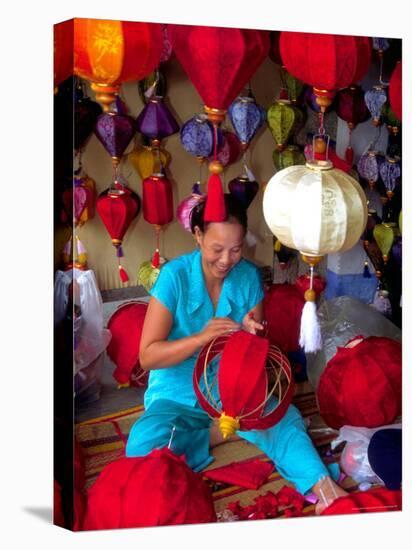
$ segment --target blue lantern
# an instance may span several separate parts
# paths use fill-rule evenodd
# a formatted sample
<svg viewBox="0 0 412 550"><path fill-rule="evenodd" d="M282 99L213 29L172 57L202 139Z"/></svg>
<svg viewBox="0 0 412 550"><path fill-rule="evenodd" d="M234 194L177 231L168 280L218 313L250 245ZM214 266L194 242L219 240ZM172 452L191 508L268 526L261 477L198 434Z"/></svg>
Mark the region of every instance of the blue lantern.
<svg viewBox="0 0 412 550"><path fill-rule="evenodd" d="M187 152L199 158L205 158L212 154L214 145L214 132L213 125L208 121L207 116L203 114L200 114L193 117L183 124L180 134L181 143ZM222 135L220 129L219 129L217 135L218 139L217 147L222 143Z"/></svg>
<svg viewBox="0 0 412 550"><path fill-rule="evenodd" d="M372 39L372 43L373 49L377 50L378 51L380 55L387 49L388 49L390 44L389 43L388 39L380 37L373 37Z"/></svg>
<svg viewBox="0 0 412 550"><path fill-rule="evenodd" d="M366 92L364 97L366 105L372 116L372 121L375 126L379 126L381 115L383 105L386 103L387 99L386 92L382 86L376 85L370 90Z"/></svg>
<svg viewBox="0 0 412 550"><path fill-rule="evenodd" d="M245 96L240 96L230 106L228 110L229 117L235 132L241 143L243 151L247 148L250 142L263 122L262 117L262 108L259 107L253 97Z"/></svg>
<svg viewBox="0 0 412 550"><path fill-rule="evenodd" d="M379 172L385 187L388 198L391 199L394 193L394 191L400 181L401 175L400 159L397 157L393 158L391 157L387 157L384 162L380 165Z"/></svg>

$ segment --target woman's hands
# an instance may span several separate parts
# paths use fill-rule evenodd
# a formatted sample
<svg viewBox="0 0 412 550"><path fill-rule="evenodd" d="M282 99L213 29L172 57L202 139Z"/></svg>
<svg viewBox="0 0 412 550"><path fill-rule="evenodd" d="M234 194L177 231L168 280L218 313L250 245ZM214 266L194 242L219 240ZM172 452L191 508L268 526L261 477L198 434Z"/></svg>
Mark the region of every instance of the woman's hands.
<svg viewBox="0 0 412 550"><path fill-rule="evenodd" d="M257 334L260 331L264 330L264 325L256 320L252 312L249 312L249 313L245 315L242 321L242 326L243 330L253 334Z"/></svg>
<svg viewBox="0 0 412 550"><path fill-rule="evenodd" d="M203 346L207 344L212 340L217 337L227 333L236 331L240 329L241 325L227 317L220 318L218 317L210 320L204 329L196 335L200 346Z"/></svg>

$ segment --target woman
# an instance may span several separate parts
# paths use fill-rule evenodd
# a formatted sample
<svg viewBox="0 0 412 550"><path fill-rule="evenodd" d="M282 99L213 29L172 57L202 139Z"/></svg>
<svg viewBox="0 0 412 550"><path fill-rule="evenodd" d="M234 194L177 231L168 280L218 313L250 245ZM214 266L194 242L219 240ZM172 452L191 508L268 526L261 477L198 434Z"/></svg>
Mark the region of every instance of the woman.
<svg viewBox="0 0 412 550"><path fill-rule="evenodd" d="M181 256L165 264L152 290L141 338L140 363L143 369L150 371L148 387L144 398L145 413L135 424L130 433L126 449L126 456L143 456L153 449L168 445L176 454L184 454L189 466L198 472L214 460L209 453L210 448L224 441L217 427L199 406L193 387L192 379L196 355L202 347L216 337L242 328L252 333L262 330L262 308L263 292L260 274L256 266L242 257L242 247L247 228L246 210L230 195L225 195L226 222L204 223L205 202L201 202L192 212L191 225L198 247L194 252ZM321 460L305 430L305 425L297 409L291 405L282 420L270 429L238 432L239 436L253 443L269 456L283 477L291 481L302 494L312 491L319 497L317 513L339 496L347 493L333 482L328 470Z"/></svg>

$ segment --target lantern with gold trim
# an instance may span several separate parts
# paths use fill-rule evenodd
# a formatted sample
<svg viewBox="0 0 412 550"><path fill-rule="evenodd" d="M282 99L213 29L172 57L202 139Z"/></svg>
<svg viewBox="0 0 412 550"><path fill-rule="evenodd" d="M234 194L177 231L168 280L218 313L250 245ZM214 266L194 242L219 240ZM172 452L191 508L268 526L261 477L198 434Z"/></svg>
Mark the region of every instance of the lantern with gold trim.
<svg viewBox="0 0 412 550"><path fill-rule="evenodd" d="M401 180L401 169L400 158L386 157L380 165L379 168L379 172L385 187L387 196L389 200L391 200L397 188L400 184Z"/></svg>
<svg viewBox="0 0 412 550"><path fill-rule="evenodd" d="M110 106L115 99L115 94L119 92L121 83L128 81L140 80L148 75L159 65L162 48L162 32L161 25L157 23L147 23L93 19L76 19L74 21L74 74L91 81L93 90L96 94L96 98L106 112L110 110Z"/></svg>
<svg viewBox="0 0 412 550"><path fill-rule="evenodd" d="M142 180L148 178L151 174L160 172L169 165L171 158L170 153L162 147L155 144L150 146L142 145L138 145L127 155L133 167L137 172Z"/></svg>
<svg viewBox="0 0 412 550"><path fill-rule="evenodd" d="M370 115L364 99L364 93L361 87L357 85L353 85L339 92L337 96L337 113L339 117L347 123L349 130L349 142L345 152L345 159L351 166L353 163L353 159L354 153L351 144L352 132L358 124L362 123L369 119Z"/></svg>
<svg viewBox="0 0 412 550"><path fill-rule="evenodd" d="M210 176L208 184L208 195L205 211L205 221L223 221L226 215L222 184L219 175L223 169L222 165L217 159L217 129L225 117L226 111L231 103L240 93L267 55L270 43L268 32L255 30L201 26L173 25L168 25L173 50L205 104L204 110L214 127L214 159L209 166Z"/></svg>
<svg viewBox="0 0 412 550"><path fill-rule="evenodd" d="M267 121L273 137L276 143L277 150L280 152L284 150L287 144L287 143L298 124L303 118L302 114L297 107L293 106L289 100L282 100L278 99L269 108L267 112Z"/></svg>
<svg viewBox="0 0 412 550"><path fill-rule="evenodd" d="M372 117L372 122L374 126L379 126L381 122L382 111L383 107L387 100L387 95L385 90L382 85L374 85L371 89L366 92L364 98L368 109Z"/></svg>
<svg viewBox="0 0 412 550"><path fill-rule="evenodd" d="M216 338L202 348L196 361L193 378L194 387L199 403L211 418L218 418L218 425L225 440L239 430L265 429L274 425L283 418L291 401L294 388L290 364L285 355L275 346L270 345L267 339L242 331L238 331L231 335Z"/></svg>
<svg viewBox="0 0 412 550"><path fill-rule="evenodd" d="M123 256L122 241L133 220L138 214L140 207L140 201L137 195L124 186L115 182L115 185L99 195L96 205L96 209L110 236L113 244L116 249L116 253L118 260L118 266L120 279L124 283L129 280L128 274L121 264L121 259Z"/></svg>
<svg viewBox="0 0 412 550"><path fill-rule="evenodd" d="M321 337L319 324L316 313L316 294L313 288L314 268L326 254L346 251L353 247L359 239L365 227L367 219L367 207L365 194L357 181L346 173L333 167L332 161L313 161L303 166L293 166L277 172L271 179L265 189L263 200L263 211L266 222L272 232L281 243L300 252L304 261L309 264L311 285L305 294L306 303L302 313L300 344L308 352L318 351L321 345Z"/></svg>
<svg viewBox="0 0 412 550"><path fill-rule="evenodd" d="M306 164L306 159L304 154L297 145L287 145L284 150L280 151L277 149L274 150L272 156L274 164L277 170L281 170L290 166L298 165L302 165Z"/></svg>
<svg viewBox="0 0 412 550"><path fill-rule="evenodd" d="M172 185L169 179L163 173L154 173L143 181L143 215L145 220L149 223L154 225L156 236L156 248L152 260L143 262L138 271L138 284L142 284L148 292L155 282L160 271L161 260L160 255L160 232L162 228L173 220L173 194Z"/></svg>

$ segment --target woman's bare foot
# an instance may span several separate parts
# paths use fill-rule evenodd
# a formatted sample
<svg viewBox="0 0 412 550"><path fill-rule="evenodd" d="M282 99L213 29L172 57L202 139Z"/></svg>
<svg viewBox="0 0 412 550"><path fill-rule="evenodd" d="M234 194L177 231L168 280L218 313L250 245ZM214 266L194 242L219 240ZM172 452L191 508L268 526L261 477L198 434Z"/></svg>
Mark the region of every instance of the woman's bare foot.
<svg viewBox="0 0 412 550"><path fill-rule="evenodd" d="M332 480L330 476L326 476L320 480L313 486L312 491L315 493L319 500L315 508L315 514L320 515L323 511L326 508L335 500L340 497L345 496L348 494L343 488L338 485Z"/></svg>

